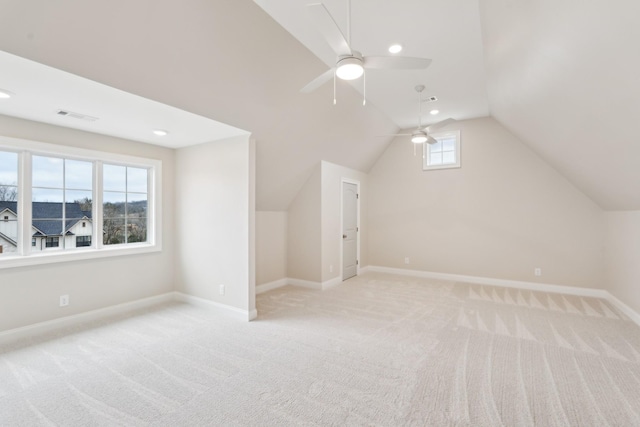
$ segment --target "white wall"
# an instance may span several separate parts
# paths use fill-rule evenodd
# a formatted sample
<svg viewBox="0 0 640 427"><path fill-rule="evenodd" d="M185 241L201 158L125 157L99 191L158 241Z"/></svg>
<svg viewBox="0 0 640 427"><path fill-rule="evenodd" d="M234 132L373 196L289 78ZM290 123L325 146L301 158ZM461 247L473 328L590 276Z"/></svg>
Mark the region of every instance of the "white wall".
<svg viewBox="0 0 640 427"><path fill-rule="evenodd" d="M287 273L289 278L318 282L322 281L321 264L321 166L317 163L310 176L289 206L288 213L287 248Z"/></svg>
<svg viewBox="0 0 640 427"><path fill-rule="evenodd" d="M367 174L329 162L321 161L321 213L322 277L323 282L342 276L341 267L341 258L342 232L341 227L342 178L360 182L360 187L360 233L360 256L359 263L360 267L366 266L368 262L367 217ZM333 273L329 270L333 265Z"/></svg>
<svg viewBox="0 0 640 427"><path fill-rule="evenodd" d="M263 284L282 279L287 278L287 239L288 213L285 211L258 211L256 214L256 284Z"/></svg>
<svg viewBox="0 0 640 427"><path fill-rule="evenodd" d="M606 288L610 293L636 311L636 313L640 313L640 211L623 211L619 212L605 212L606 236L605 243L606 263Z"/></svg>
<svg viewBox="0 0 640 427"><path fill-rule="evenodd" d="M5 136L83 148L157 159L162 160L163 182L163 251L156 253L113 257L0 270L0 331L16 328L169 292L173 290L174 274L173 226L174 214L174 152L170 149L13 118L0 115L0 133ZM59 308L59 295L70 294L70 306Z"/></svg>
<svg viewBox="0 0 640 427"><path fill-rule="evenodd" d="M180 149L176 151L176 231L177 247L176 266L177 270L176 289L187 294L234 307L250 314L255 308L254 298L255 282L253 231L254 211L254 188L251 179L255 167L253 154L255 149L254 143L247 137L238 137ZM225 295L219 295L219 287L222 283L226 288Z"/></svg>
<svg viewBox="0 0 640 427"><path fill-rule="evenodd" d="M484 118L456 123L448 129L461 129L461 169L421 171L421 151L414 158L412 145L407 138L396 138L369 173L369 264L445 273L595 288L603 288L604 268L604 219L602 210L492 118ZM542 277L534 277L535 267L542 268ZM410 257L410 265L404 263L404 257Z"/></svg>

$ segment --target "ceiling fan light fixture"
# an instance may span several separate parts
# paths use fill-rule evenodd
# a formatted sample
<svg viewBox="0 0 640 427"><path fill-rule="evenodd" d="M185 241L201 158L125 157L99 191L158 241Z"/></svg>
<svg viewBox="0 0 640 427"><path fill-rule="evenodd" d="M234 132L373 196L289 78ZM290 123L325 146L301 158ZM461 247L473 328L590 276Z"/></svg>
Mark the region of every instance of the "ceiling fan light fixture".
<svg viewBox="0 0 640 427"><path fill-rule="evenodd" d="M415 144L420 144L426 142L428 138L427 137L426 133L422 132L423 131L420 131L413 133L411 138L411 142Z"/></svg>
<svg viewBox="0 0 640 427"><path fill-rule="evenodd" d="M350 56L339 60L337 64L336 75L339 78L343 80L353 80L358 78L362 76L364 72L363 64L361 59L354 56Z"/></svg>
<svg viewBox="0 0 640 427"><path fill-rule="evenodd" d="M157 136L164 136L168 135L168 131L161 129L155 129L154 131L153 129L153 134L155 134Z"/></svg>
<svg viewBox="0 0 640 427"><path fill-rule="evenodd" d="M7 99L11 98L12 94L12 93L6 90L0 89L0 99Z"/></svg>

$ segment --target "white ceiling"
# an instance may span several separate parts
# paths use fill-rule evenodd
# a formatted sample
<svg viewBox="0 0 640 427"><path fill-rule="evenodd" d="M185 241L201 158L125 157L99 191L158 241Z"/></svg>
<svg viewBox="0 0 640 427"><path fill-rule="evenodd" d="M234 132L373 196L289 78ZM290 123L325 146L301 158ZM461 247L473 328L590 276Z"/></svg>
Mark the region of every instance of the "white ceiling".
<svg viewBox="0 0 640 427"><path fill-rule="evenodd" d="M298 90L334 63L333 53L307 19L304 4L311 0L181 0L113 0L108 2L67 0L0 0L0 49L123 91L249 131L257 142L257 208L263 210L286 210L318 161L324 160L367 172L392 139L378 137L417 126L416 84L426 84L426 95L436 95L441 113L434 121L449 117L463 119L491 114L604 209L640 209L640 147L633 124L640 115L640 2L628 0L586 2L577 0L352 0L352 46L366 55L384 55L390 43L401 43L406 47L401 55L432 58L433 62L425 72L372 71L367 74L367 107L362 107L359 83L339 85L337 106L333 106L331 83L306 96ZM327 7L342 28L346 27L346 0L326 0ZM83 103L77 112L93 115ZM8 69L0 64L0 79ZM73 110L69 104L53 106ZM158 126L151 120L143 128ZM48 76L36 80L47 84Z"/></svg>
<svg viewBox="0 0 640 427"><path fill-rule="evenodd" d="M247 132L192 113L116 89L73 74L7 53L0 51L0 88L13 94L10 99L0 99L0 114L103 134L172 148L176 148L236 136L249 134ZM90 121L57 114L60 109L98 119ZM152 134L155 129L165 130L169 132L165 137Z"/></svg>
<svg viewBox="0 0 640 427"><path fill-rule="evenodd" d="M388 52L389 45L400 43L404 50L395 56L421 57L433 59L427 70L368 70L366 77L366 99L378 107L401 129L418 127L418 99L414 87L420 84L427 86L423 96L437 95L438 101L423 107L422 124L430 124L449 117L459 120L489 115L485 83L481 32L478 5L477 1L461 0L432 0L428 1L408 0L351 0L351 47L366 56L394 56ZM317 29L307 10L307 6L313 0L254 0L275 20L326 64L328 68L335 65L336 55ZM347 0L322 0L324 4L347 38ZM339 81L340 85L350 84L363 94L363 78L350 83ZM427 113L431 108L440 110L439 116L432 116ZM338 86L338 101L341 99ZM309 81L316 76L308 76Z"/></svg>

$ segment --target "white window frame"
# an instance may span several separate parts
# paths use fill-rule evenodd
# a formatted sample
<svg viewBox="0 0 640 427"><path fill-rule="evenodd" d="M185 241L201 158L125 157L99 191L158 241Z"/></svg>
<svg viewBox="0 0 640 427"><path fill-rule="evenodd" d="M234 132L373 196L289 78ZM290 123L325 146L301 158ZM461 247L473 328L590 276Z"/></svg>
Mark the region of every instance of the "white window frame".
<svg viewBox="0 0 640 427"><path fill-rule="evenodd" d="M162 162L159 160L60 145L0 136L0 151L14 152L18 154L18 247L16 253L0 255L0 269L117 256L130 255L162 251ZM92 246L66 250L31 252L32 232L32 204L32 178L31 159L32 155L59 157L74 160L92 161L94 165L92 223L93 231ZM148 169L147 242L112 245L103 245L102 222L102 189L103 185L102 168L103 163L143 168Z"/></svg>
<svg viewBox="0 0 640 427"><path fill-rule="evenodd" d="M455 147L456 163L430 165L430 152L428 143L423 143L423 170L433 170L457 168L461 168L461 145L460 130L450 131L430 134L430 136L436 139L441 139L447 137L455 136L456 144L455 142Z"/></svg>

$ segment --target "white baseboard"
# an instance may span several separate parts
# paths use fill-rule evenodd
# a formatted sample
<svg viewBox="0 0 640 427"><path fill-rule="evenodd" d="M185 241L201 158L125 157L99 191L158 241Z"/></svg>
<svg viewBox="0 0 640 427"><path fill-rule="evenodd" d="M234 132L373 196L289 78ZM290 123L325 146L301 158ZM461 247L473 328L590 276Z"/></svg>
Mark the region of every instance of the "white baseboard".
<svg viewBox="0 0 640 427"><path fill-rule="evenodd" d="M619 300L609 292L603 289L582 288L562 285L548 284L481 277L441 273L376 266L368 266L367 271L402 275L416 277L462 282L488 285L493 286L504 287L564 294L587 297L592 297L605 299L617 308L640 327L640 314Z"/></svg>
<svg viewBox="0 0 640 427"><path fill-rule="evenodd" d="M31 325L0 332L0 344L11 341L14 341L39 335L58 329L88 322L141 309L175 300L174 292L170 292L163 294L107 307L38 323Z"/></svg>
<svg viewBox="0 0 640 427"><path fill-rule="evenodd" d="M639 314L627 305L611 294L607 291L608 297L607 295L607 300L618 309L631 319L635 323L640 327L640 314Z"/></svg>
<svg viewBox="0 0 640 427"><path fill-rule="evenodd" d="M288 285L289 283L287 278L277 280L259 285L256 286L256 294L259 294L275 289Z"/></svg>
<svg viewBox="0 0 640 427"><path fill-rule="evenodd" d="M257 312L255 309L250 311L241 309L206 299L178 292L174 292L175 300L196 306L209 309L213 309L222 313L231 315L239 319L247 321L254 320L257 316Z"/></svg>
<svg viewBox="0 0 640 427"><path fill-rule="evenodd" d="M472 276L404 269L378 266L369 266L368 271L395 274L409 276L444 280L471 283L502 287L522 289L555 293L569 294L574 295L601 298L607 298L609 294L607 291L600 289L584 288L560 285L511 280Z"/></svg>
<svg viewBox="0 0 640 427"><path fill-rule="evenodd" d="M322 290L322 283L318 282L299 279L287 278L287 283L294 286L298 286L310 289L318 290Z"/></svg>
<svg viewBox="0 0 640 427"><path fill-rule="evenodd" d="M339 276L334 278L327 281L321 283L321 288L322 290L326 290L341 284L343 282L342 278Z"/></svg>

